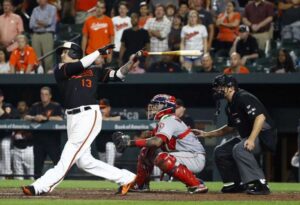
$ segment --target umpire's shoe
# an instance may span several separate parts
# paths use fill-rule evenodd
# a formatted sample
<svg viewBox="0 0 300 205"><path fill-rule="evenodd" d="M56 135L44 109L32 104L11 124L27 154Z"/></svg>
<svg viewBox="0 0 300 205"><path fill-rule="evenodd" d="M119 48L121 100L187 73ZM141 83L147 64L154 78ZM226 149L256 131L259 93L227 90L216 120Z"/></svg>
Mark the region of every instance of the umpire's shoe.
<svg viewBox="0 0 300 205"><path fill-rule="evenodd" d="M267 184L265 184L259 183L255 184L251 186L250 185L246 192L247 194L254 195L269 195L271 193L269 188Z"/></svg>
<svg viewBox="0 0 300 205"><path fill-rule="evenodd" d="M135 183L135 178L134 180L128 183L121 186L120 186L118 190L115 194L124 195L128 194L127 193L130 189L131 188L133 187Z"/></svg>
<svg viewBox="0 0 300 205"><path fill-rule="evenodd" d="M247 189L247 185L238 183L236 183L226 186L224 185L222 189L221 190L222 193L242 193L246 191Z"/></svg>
<svg viewBox="0 0 300 205"><path fill-rule="evenodd" d="M23 190L24 195L31 196L35 196L36 194L35 190L33 186L23 186L22 188L21 186L22 192Z"/></svg>

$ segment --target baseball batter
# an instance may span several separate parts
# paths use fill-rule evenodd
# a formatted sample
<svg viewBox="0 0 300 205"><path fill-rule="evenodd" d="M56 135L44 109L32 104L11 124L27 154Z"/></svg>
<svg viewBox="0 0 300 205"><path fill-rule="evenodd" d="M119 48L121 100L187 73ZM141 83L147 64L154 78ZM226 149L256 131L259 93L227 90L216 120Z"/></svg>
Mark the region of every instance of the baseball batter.
<svg viewBox="0 0 300 205"><path fill-rule="evenodd" d="M202 145L197 138L186 124L174 115L176 104L176 99L172 96L164 94L159 94L153 97L153 98L148 106L148 119L153 119L158 121L158 123L150 138L146 139L131 140L127 140L121 132L117 132L113 134L113 139L116 145L117 150L121 152L128 146L142 147L141 152L138 158L137 173L137 177L134 186L130 188L142 191L144 187L146 187L150 180L150 175L152 171L155 164L161 171L184 183L187 187L189 193L205 193L209 190L204 184L202 180L196 178L194 174L202 171L205 164L205 151ZM159 147L163 150L156 154Z"/></svg>
<svg viewBox="0 0 300 205"><path fill-rule="evenodd" d="M64 178L74 163L81 169L89 173L115 182L121 185L118 193L125 195L135 178L135 174L123 169L122 170L95 159L91 154L90 145L101 130L102 122L102 116L95 97L97 88L98 81L104 82L111 81L122 81L133 65L135 61L135 55L131 55L130 61L116 71L109 69L100 68L96 66L92 66L92 63L101 55L107 54L107 49L113 48L112 46L100 49L82 58L83 53L79 45L71 42L67 42L57 49L57 54L61 56L61 63L56 67L54 72L57 83L64 98L64 105L66 109L68 140L63 150L60 161L55 167L47 171L44 175L29 186L22 187L24 195L39 195L51 192Z"/></svg>

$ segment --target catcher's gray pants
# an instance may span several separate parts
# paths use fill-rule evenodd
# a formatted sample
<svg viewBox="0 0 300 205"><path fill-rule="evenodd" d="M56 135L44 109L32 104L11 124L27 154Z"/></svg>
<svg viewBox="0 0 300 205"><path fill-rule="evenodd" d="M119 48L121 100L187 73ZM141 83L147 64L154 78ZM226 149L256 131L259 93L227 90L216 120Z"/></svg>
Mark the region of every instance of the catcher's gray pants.
<svg viewBox="0 0 300 205"><path fill-rule="evenodd" d="M176 157L177 163L185 165L188 169L194 173L198 173L202 171L204 169L205 163L205 155L201 153L184 152L180 151L181 152L170 152L170 154Z"/></svg>
<svg viewBox="0 0 300 205"><path fill-rule="evenodd" d="M10 175L12 174L11 163L11 137L9 136L7 137L5 137L1 140L0 138L0 174L3 175Z"/></svg>
<svg viewBox="0 0 300 205"><path fill-rule="evenodd" d="M264 173L257 162L254 156L261 152L261 148L258 137L255 142L255 146L254 150L250 152L244 148L244 143L246 139L242 139L235 137L220 145L216 147L214 152L215 162L218 168L220 174L224 183L234 182L238 183L243 182L244 184L252 181L261 179L265 179Z"/></svg>
<svg viewBox="0 0 300 205"><path fill-rule="evenodd" d="M21 180L25 178L21 175L30 175L29 179L33 179L34 171L34 161L33 146L29 146L24 149L20 149L15 147L13 149L12 155L14 171L14 175L18 175L13 178L17 179Z"/></svg>

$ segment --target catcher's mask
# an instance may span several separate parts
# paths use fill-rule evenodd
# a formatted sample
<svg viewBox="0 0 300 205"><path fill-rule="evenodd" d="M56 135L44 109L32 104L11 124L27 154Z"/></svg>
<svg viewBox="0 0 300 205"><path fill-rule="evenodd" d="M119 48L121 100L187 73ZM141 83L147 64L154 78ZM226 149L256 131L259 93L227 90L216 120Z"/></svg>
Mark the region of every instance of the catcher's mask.
<svg viewBox="0 0 300 205"><path fill-rule="evenodd" d="M176 106L176 98L173 96L172 96L165 94L158 94L153 97L148 105L148 112L147 112L149 121L150 120L158 120L163 116L167 114L172 114L175 112Z"/></svg>
<svg viewBox="0 0 300 205"><path fill-rule="evenodd" d="M80 46L77 44L73 42L65 42L64 44L56 49L56 54L60 56L61 56L62 52L67 49L68 51L68 56L73 59L81 59L83 56L83 52Z"/></svg>

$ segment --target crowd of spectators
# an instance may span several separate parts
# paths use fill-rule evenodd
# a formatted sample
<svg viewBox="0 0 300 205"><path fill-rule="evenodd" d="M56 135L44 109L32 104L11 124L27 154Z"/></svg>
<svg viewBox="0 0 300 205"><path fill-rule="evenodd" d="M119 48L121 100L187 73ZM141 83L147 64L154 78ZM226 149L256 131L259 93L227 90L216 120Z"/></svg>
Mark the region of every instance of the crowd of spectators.
<svg viewBox="0 0 300 205"><path fill-rule="evenodd" d="M120 65L128 59L129 54L141 49L152 51L183 50L200 50L204 54L200 57L188 56L167 59L157 56L140 59L139 67L133 70L133 73L156 72L194 72L203 71L203 57L209 55L214 67L213 71L223 72L231 58L233 53L239 54L241 66L249 67L249 72L266 70L277 73L296 72L299 68L300 49L296 46L300 39L300 0L248 0L168 0L164 1L152 0L131 0L127 1L113 0L64 0L25 0L21 1L3 0L1 4L0 26L0 73L51 73L56 59L53 55L46 55L64 40L71 40L80 44L86 55L101 47L112 42L117 46L112 53L97 61L97 63L106 63L115 66ZM269 58L268 63L263 65L268 69L256 69L257 64L256 59ZM280 58L285 50L286 61L292 58L292 63L280 63ZM69 24L72 29L68 33L60 29ZM72 38L75 31L79 34L76 38ZM160 65L168 66L159 68Z"/></svg>

